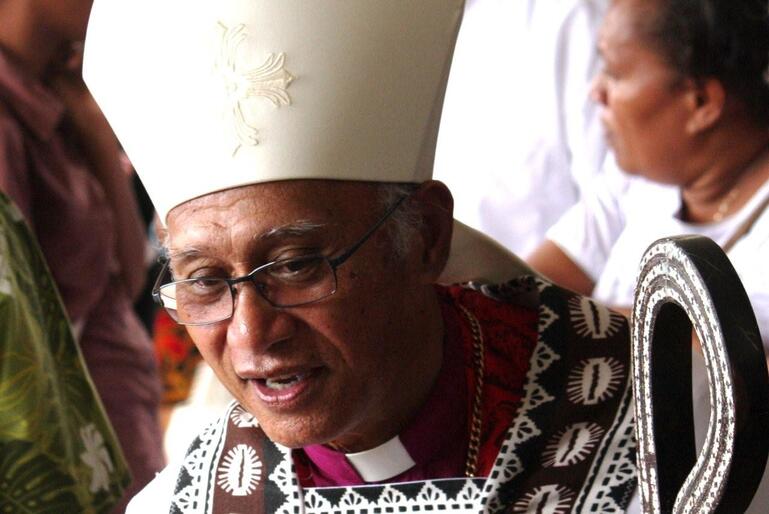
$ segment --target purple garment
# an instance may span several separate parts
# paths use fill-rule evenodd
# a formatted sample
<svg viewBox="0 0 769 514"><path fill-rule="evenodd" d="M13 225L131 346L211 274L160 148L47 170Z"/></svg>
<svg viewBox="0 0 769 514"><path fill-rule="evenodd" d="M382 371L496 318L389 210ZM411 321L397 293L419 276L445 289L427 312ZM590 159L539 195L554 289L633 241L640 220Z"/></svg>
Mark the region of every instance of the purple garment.
<svg viewBox="0 0 769 514"><path fill-rule="evenodd" d="M73 324L82 329L79 342L91 376L109 415L135 478L128 497L154 476L163 466L162 439L157 416L160 388L151 341L133 311L132 304L116 274L118 267L113 217L102 188L62 129L64 107L44 85L28 74L0 49L0 188L17 204L31 226L40 244Z"/></svg>
<svg viewBox="0 0 769 514"><path fill-rule="evenodd" d="M463 364L463 346L458 338L459 330L449 326L457 320L447 319L444 314L444 320L447 324L444 346L443 364L435 385L424 405L412 421L399 435L401 442L415 463L412 469L382 482L391 483L463 476L465 470L468 443L467 402L467 387L465 370ZM322 445L312 445L302 449L308 459L314 485L318 487L362 485L366 483L347 459L343 453Z"/></svg>

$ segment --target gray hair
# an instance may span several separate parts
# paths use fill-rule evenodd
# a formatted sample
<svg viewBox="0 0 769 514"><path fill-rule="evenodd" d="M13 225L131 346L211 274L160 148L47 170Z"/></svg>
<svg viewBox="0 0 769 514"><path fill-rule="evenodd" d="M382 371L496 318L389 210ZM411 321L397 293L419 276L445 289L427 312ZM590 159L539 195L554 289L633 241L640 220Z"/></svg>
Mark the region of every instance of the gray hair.
<svg viewBox="0 0 769 514"><path fill-rule="evenodd" d="M386 226L392 240L394 255L399 259L404 258L413 243L413 238L416 237L422 227L423 219L419 210L413 203L406 200L392 215L390 221ZM404 196L408 196L418 188L420 184L408 183L380 183L377 188L378 204L383 209L387 209Z"/></svg>

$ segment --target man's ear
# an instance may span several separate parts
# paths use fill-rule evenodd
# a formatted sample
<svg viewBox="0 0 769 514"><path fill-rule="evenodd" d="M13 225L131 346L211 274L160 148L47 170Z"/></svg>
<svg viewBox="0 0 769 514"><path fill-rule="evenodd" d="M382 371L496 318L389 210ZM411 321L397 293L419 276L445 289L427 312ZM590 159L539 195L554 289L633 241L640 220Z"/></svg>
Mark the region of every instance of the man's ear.
<svg viewBox="0 0 769 514"><path fill-rule="evenodd" d="M422 222L419 233L422 242L421 253L418 257L420 261L416 262L423 284L434 284L442 272L448 259L452 236L453 224L453 198L447 186L441 182L432 180L424 183L413 193L410 201L415 202L421 214Z"/></svg>
<svg viewBox="0 0 769 514"><path fill-rule="evenodd" d="M723 115L726 105L726 100L727 96L723 84L718 80L714 78L710 78L697 81L691 81L687 101L690 113L689 118L686 124L686 130L689 135L696 135L706 131L713 127Z"/></svg>

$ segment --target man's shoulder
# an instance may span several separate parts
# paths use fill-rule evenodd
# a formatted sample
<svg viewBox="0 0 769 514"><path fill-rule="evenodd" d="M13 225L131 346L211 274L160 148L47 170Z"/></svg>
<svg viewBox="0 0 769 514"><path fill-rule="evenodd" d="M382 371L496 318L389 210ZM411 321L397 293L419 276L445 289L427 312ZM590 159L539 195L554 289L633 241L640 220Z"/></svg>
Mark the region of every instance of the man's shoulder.
<svg viewBox="0 0 769 514"><path fill-rule="evenodd" d="M516 462L513 477L505 487L519 495L516 505L536 505L528 500L542 494L543 489L532 488L527 494L520 490L524 483L554 483L553 491L582 491L579 501L572 504L574 512L620 512L630 499L625 493L635 487L634 446L632 420L629 329L626 318L596 301L537 277L529 277L503 284L474 286L480 294L505 307L524 304L533 318L527 317L527 324L514 326L491 323L485 324L486 358L485 378L489 386L487 398L499 398L502 391L520 391L521 399L516 402L497 402L487 409L486 418L490 427L511 404L514 409L512 422L505 422L504 433L510 446L502 445L501 461ZM517 350L525 345L526 352Z"/></svg>
<svg viewBox="0 0 769 514"><path fill-rule="evenodd" d="M165 513L169 512L172 498L177 480L181 467L181 463L175 463L167 466L131 500L127 507L126 514L146 514Z"/></svg>
<svg viewBox="0 0 769 514"><path fill-rule="evenodd" d="M507 305L512 308L537 310L540 300L540 291L542 286L547 283L543 278L529 274L516 277L508 281L496 283L480 282L470 282L441 288L442 293L456 303L467 303L469 308L473 304L484 304L488 305L499 304Z"/></svg>
<svg viewBox="0 0 769 514"><path fill-rule="evenodd" d="M496 283L470 282L441 288L441 292L455 301L460 301L467 298L474 298L476 302L480 302L506 304L513 307L538 310L544 305L575 304L581 302L589 302L600 306L599 302L563 287L537 274L530 274L516 277L508 281Z"/></svg>
<svg viewBox="0 0 769 514"><path fill-rule="evenodd" d="M471 283L447 287L442 294L455 304L464 306L476 315L483 325L513 327L519 334L531 338L557 341L558 346L564 345L564 350L571 354L568 344L583 342L599 342L603 344L612 341L619 345L628 346L629 334L628 321L626 317L595 300L559 286L539 276L527 274L504 283L492 284ZM505 331L494 330L500 335Z"/></svg>

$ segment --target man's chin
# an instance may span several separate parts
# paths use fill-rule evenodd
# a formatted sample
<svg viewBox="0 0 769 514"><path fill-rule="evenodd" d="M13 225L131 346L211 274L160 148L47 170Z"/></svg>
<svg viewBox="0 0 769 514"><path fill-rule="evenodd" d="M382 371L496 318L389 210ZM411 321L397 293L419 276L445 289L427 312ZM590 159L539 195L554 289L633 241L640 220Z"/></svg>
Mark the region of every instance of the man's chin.
<svg viewBox="0 0 769 514"><path fill-rule="evenodd" d="M301 420L282 420L278 422L273 422L269 421L259 425L271 441L285 447L293 449L297 449L312 445L325 444L333 439L333 430L325 431L318 431L315 423L309 420L299 419ZM297 430L297 426L302 427Z"/></svg>
<svg viewBox="0 0 769 514"><path fill-rule="evenodd" d="M257 419L259 426L270 440L285 447L294 449L319 444L325 444L337 437L344 431L339 421L346 417L340 412L330 412L334 409L328 407L329 402L319 402L320 407L316 409L311 406L291 412L277 412L267 407L259 399L245 402L240 401L241 405Z"/></svg>

